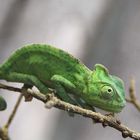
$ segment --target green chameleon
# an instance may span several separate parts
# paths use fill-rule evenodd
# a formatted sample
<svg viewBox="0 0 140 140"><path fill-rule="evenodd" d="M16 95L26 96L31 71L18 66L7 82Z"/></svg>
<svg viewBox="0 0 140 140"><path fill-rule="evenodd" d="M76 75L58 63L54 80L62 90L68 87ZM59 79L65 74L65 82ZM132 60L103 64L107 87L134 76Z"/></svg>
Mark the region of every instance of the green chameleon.
<svg viewBox="0 0 140 140"><path fill-rule="evenodd" d="M4 63L0 67L0 78L12 82L19 82L31 88L35 86L44 94L48 93L50 88L55 90L55 95L62 100L69 103L80 106L84 108L94 110L94 106L110 112L120 112L126 104L124 92L124 88L122 80L115 76L109 74L108 70L104 66L100 64L96 64L94 70L92 71L89 69L82 63L71 55L64 51L47 45L35 44L31 44L33 45L26 46L18 50ZM0 98L0 110L6 108L6 104L4 99Z"/></svg>

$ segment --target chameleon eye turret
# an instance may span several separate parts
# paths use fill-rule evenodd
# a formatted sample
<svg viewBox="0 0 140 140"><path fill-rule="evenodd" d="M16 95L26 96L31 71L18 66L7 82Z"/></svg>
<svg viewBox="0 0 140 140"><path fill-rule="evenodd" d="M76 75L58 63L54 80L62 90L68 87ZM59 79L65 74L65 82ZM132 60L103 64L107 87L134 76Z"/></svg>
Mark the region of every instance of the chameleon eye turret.
<svg viewBox="0 0 140 140"><path fill-rule="evenodd" d="M114 95L114 91L113 88L107 85L106 85L102 87L101 90L100 94L101 98L104 98L102 99L108 100L112 99L113 95Z"/></svg>
<svg viewBox="0 0 140 140"><path fill-rule="evenodd" d="M44 94L48 94L49 88L54 89L57 97L64 101L72 104L79 105L83 107L89 109L92 105L102 109L112 112L120 112L125 105L125 101L124 90L123 82L118 78L109 74L109 71L103 65L99 64L95 64L95 68L94 72L89 69L80 61L68 53L64 51L49 45L41 44L32 44L19 49L10 56L0 67L0 79L6 80L12 82L17 82L25 84L31 86L29 87L35 86ZM0 105L1 109L5 109L6 105L3 99L0 96ZM71 93L75 98L70 97Z"/></svg>

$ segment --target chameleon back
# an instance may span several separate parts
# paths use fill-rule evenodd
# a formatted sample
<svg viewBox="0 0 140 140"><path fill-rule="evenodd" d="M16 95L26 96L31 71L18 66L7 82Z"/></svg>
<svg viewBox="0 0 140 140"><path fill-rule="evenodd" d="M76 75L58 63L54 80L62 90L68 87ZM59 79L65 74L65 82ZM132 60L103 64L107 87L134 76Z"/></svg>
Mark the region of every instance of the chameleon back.
<svg viewBox="0 0 140 140"><path fill-rule="evenodd" d="M19 49L13 54L1 65L0 70L0 79L4 79L8 81L18 82L15 80L17 79L9 79L8 74L11 73L15 72L20 73L31 75L33 75L37 77L45 84L49 85L51 88L50 80L53 75L56 74L60 75L66 78L77 86L79 90L80 89L83 90L85 83L85 79L87 79L91 72L88 68L77 59L73 57L73 56L62 50L52 47L48 45L33 44L33 45L26 46L20 49Z"/></svg>

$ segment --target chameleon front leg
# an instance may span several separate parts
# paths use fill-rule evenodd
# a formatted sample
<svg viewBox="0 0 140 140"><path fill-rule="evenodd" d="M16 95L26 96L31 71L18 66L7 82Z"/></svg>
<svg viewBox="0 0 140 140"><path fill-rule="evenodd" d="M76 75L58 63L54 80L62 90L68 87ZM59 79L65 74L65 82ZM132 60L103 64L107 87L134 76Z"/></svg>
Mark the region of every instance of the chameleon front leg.
<svg viewBox="0 0 140 140"><path fill-rule="evenodd" d="M42 83L38 78L32 75L25 74L13 72L8 75L7 76L5 79L8 81L19 82L24 83L27 87L27 85L31 87L34 86L35 86L39 89L41 93L47 94L49 90L48 90L47 86Z"/></svg>
<svg viewBox="0 0 140 140"><path fill-rule="evenodd" d="M82 101L80 98L80 97L74 95L74 99L71 98L68 93L65 92L65 95L61 94L63 93L61 92L59 93L58 93L60 97L61 98L65 101L76 105L79 105L84 108L89 109L93 111L95 111L94 107L91 106L83 102ZM55 75L50 79L60 84L59 87L61 84L61 88L63 85L63 88L67 88L66 87L69 89L76 89L75 85L71 82L65 78L59 75ZM68 100L72 100L72 102L70 101Z"/></svg>
<svg viewBox="0 0 140 140"><path fill-rule="evenodd" d="M67 88L71 89L75 88L75 85L73 84L69 81L63 77L59 75L55 75L50 79L53 81L56 91L56 93L60 98L61 99L66 102L76 105L77 105L79 104L75 101L77 100L72 99L66 91L65 88ZM74 115L74 113L73 112L69 112L68 110L68 115L73 117Z"/></svg>
<svg viewBox="0 0 140 140"><path fill-rule="evenodd" d="M7 104L5 100L1 95L0 98L0 111L5 110L7 106Z"/></svg>
<svg viewBox="0 0 140 140"><path fill-rule="evenodd" d="M61 99L66 102L73 104L75 104L76 106L77 102L71 98L68 94L65 89L67 88L71 89L75 88L75 85L68 80L63 77L60 75L54 75L53 77L52 75L51 81L53 81L56 91L56 93L60 98Z"/></svg>

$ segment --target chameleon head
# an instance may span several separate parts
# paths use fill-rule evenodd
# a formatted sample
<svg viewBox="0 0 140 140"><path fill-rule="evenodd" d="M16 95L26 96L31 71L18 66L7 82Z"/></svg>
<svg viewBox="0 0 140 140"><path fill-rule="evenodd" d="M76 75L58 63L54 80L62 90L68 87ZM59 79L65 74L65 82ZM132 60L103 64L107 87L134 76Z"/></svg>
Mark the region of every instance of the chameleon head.
<svg viewBox="0 0 140 140"><path fill-rule="evenodd" d="M90 77L88 89L89 96L87 96L87 101L89 104L107 111L112 112L116 112L116 113L121 111L124 107L126 103L125 98L125 93L123 81L119 78L115 76L109 74L108 70L102 65L101 64L97 64L95 65L95 69L93 72L91 77Z"/></svg>

